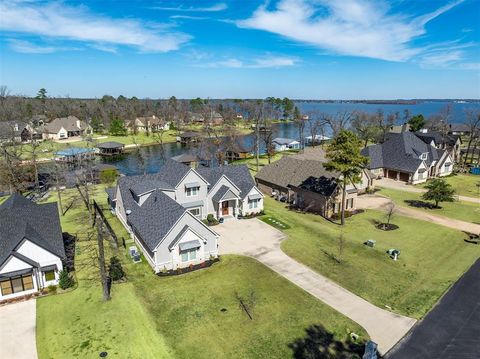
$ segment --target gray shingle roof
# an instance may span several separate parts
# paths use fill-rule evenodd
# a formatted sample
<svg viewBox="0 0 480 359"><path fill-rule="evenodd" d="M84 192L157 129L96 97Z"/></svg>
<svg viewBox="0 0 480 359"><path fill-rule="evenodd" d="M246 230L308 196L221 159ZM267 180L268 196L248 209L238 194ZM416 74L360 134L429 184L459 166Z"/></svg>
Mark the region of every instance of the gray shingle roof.
<svg viewBox="0 0 480 359"><path fill-rule="evenodd" d="M293 142L298 142L297 140L288 138L276 138L271 142L276 143L282 145L287 145Z"/></svg>
<svg viewBox="0 0 480 359"><path fill-rule="evenodd" d="M381 168L387 168L401 171L409 173L414 173L421 164L423 160L420 159L421 154L428 153L427 160L424 160L428 168L433 161L437 161L444 152L439 150L428 144L411 132L404 132L402 133L389 133L385 142L382 144L373 145L363 149L362 154L369 157L371 162L366 166L370 169Z"/></svg>
<svg viewBox="0 0 480 359"><path fill-rule="evenodd" d="M156 189L169 190L173 190L173 186L167 183L156 178L146 177L139 181L133 184L130 188L134 195L139 196L146 193L150 192Z"/></svg>
<svg viewBox="0 0 480 359"><path fill-rule="evenodd" d="M0 121L0 139L13 139L16 137L20 136L22 132L25 128L27 124L25 122L11 121Z"/></svg>
<svg viewBox="0 0 480 359"><path fill-rule="evenodd" d="M156 189L141 206L130 202L130 206L124 208L132 210L131 214L127 216L127 221L134 229L137 234L139 234L142 240L152 252L165 237L165 236L182 215L186 212L186 209L161 191Z"/></svg>
<svg viewBox="0 0 480 359"><path fill-rule="evenodd" d="M216 168L212 168L200 167L196 171L210 183L212 188L218 181L224 175L233 183L240 189L240 195L241 199L244 199L255 185L255 183L249 171L247 166L243 165L229 165Z"/></svg>
<svg viewBox="0 0 480 359"><path fill-rule="evenodd" d="M118 142L112 141L108 141L110 142L105 142L97 144L97 148L109 149L122 148L124 147L124 144Z"/></svg>
<svg viewBox="0 0 480 359"><path fill-rule="evenodd" d="M11 253L21 242L25 238L53 253L61 258L65 258L65 253L61 227L56 203L36 204L27 199L19 194L14 194L0 206L0 265L9 257Z"/></svg>

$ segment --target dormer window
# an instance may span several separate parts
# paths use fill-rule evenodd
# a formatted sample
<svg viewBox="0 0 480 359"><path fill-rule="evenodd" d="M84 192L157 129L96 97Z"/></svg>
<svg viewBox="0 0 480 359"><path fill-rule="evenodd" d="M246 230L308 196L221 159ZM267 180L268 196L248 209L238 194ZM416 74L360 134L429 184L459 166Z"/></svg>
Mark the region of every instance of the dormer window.
<svg viewBox="0 0 480 359"><path fill-rule="evenodd" d="M420 157L422 160L427 160L428 156L428 153L422 153Z"/></svg>
<svg viewBox="0 0 480 359"><path fill-rule="evenodd" d="M200 189L200 184L197 182L193 182L195 183L189 183L185 184L185 189L186 197L190 197L197 196Z"/></svg>

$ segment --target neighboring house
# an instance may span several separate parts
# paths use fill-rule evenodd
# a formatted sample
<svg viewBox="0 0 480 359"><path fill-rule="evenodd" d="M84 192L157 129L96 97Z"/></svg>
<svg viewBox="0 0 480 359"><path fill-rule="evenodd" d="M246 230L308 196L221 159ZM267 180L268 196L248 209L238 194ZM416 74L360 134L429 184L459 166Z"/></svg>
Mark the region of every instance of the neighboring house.
<svg viewBox="0 0 480 359"><path fill-rule="evenodd" d="M189 121L189 122L198 123L205 123L205 121L212 125L220 125L224 123L224 121L223 117L220 113L216 112L212 112L206 119L205 115L197 113L191 112L190 111L188 115Z"/></svg>
<svg viewBox="0 0 480 359"><path fill-rule="evenodd" d="M169 122L162 118L157 117L154 115L146 117L138 117L133 121L128 122L127 127L130 131L135 133L138 132L158 132L163 130L166 131L170 129L170 122Z"/></svg>
<svg viewBox="0 0 480 359"><path fill-rule="evenodd" d="M272 144L274 145L275 151L279 152L289 150L293 150L300 149L300 142L293 139L285 138L276 138L272 140Z"/></svg>
<svg viewBox="0 0 480 359"><path fill-rule="evenodd" d="M236 142L234 143L226 146L225 157L228 162L232 162L238 160L245 159L251 156L251 152L253 151L240 143Z"/></svg>
<svg viewBox="0 0 480 359"><path fill-rule="evenodd" d="M0 121L0 142L28 142L32 141L42 140L42 135L41 131L37 130L31 123L22 121Z"/></svg>
<svg viewBox="0 0 480 359"><path fill-rule="evenodd" d="M65 257L65 253L58 211L56 203L36 204L18 194L12 194L0 207L0 300L8 299L34 293L49 286L58 284L59 273L63 268L62 261Z"/></svg>
<svg viewBox="0 0 480 359"><path fill-rule="evenodd" d="M453 161L448 152L442 149L438 149L431 145L426 143L415 134L411 132L403 132L398 134L394 133L390 133L383 144L370 145L362 150L362 154L370 159L369 163L367 166L373 174L378 178L385 177L413 184L424 182L430 177L445 176L451 174L453 170Z"/></svg>
<svg viewBox="0 0 480 359"><path fill-rule="evenodd" d="M239 216L261 211L263 207L263 198L245 166L228 166L212 169L202 167L195 169L173 160L167 160L159 173L140 176L128 176L120 178L116 188L107 190L110 205L142 250L150 265L158 272L164 269L170 270L201 263L218 255L217 243L218 235L201 221L211 214L216 218L235 219Z"/></svg>
<svg viewBox="0 0 480 359"><path fill-rule="evenodd" d="M460 157L460 148L462 143L461 136L457 135L442 134L441 132L435 131L422 130L414 134L427 144L431 145L436 148L446 150L449 154L453 162L459 161Z"/></svg>
<svg viewBox="0 0 480 359"><path fill-rule="evenodd" d="M342 187L339 183L341 179L341 174L325 170L323 166L323 158L312 159L314 152L312 151L308 159L302 156L285 156L279 160L263 167L255 177L259 189L264 193L291 204L296 207L317 213L327 218L341 211ZM361 183L346 186L345 210L351 211L356 209L356 199L359 194L366 192L367 188L373 187L373 181L366 169L362 171Z"/></svg>
<svg viewBox="0 0 480 359"><path fill-rule="evenodd" d="M466 125L468 124L455 123L453 124L449 124L448 127L448 134L455 135L464 136L469 135L471 131L470 126Z"/></svg>
<svg viewBox="0 0 480 359"><path fill-rule="evenodd" d="M321 144L330 140L331 140L331 138L323 135L316 135L314 136L309 136L305 137L305 143L306 145L310 145Z"/></svg>
<svg viewBox="0 0 480 359"><path fill-rule="evenodd" d="M74 116L70 116L62 118L57 118L48 123L44 125L44 139L50 139L57 140L66 139L72 137L76 137L84 135L92 134L93 132L91 127L83 121Z"/></svg>

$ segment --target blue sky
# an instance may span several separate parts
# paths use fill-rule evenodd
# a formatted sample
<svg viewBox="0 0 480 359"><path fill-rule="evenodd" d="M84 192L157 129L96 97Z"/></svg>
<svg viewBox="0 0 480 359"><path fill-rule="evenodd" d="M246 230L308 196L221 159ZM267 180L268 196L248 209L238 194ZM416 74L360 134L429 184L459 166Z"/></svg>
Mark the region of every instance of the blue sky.
<svg viewBox="0 0 480 359"><path fill-rule="evenodd" d="M0 82L17 94L34 95L39 88L45 87L51 96L100 97L105 94L157 98L164 98L174 95L180 98L202 97L219 98L263 98L269 96L314 99L468 98L480 98L480 0L401 0L379 1L362 0L198 1L43 1L0 0Z"/></svg>

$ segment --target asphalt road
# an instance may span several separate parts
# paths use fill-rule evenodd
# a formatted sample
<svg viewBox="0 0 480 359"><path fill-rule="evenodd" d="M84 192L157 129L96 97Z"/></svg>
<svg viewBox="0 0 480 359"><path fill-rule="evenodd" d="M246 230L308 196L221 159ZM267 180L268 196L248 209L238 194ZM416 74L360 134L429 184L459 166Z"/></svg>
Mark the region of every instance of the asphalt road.
<svg viewBox="0 0 480 359"><path fill-rule="evenodd" d="M480 359L480 258L474 265L458 280L424 319L416 324L407 336L400 342L386 355L386 359L454 359Z"/></svg>

